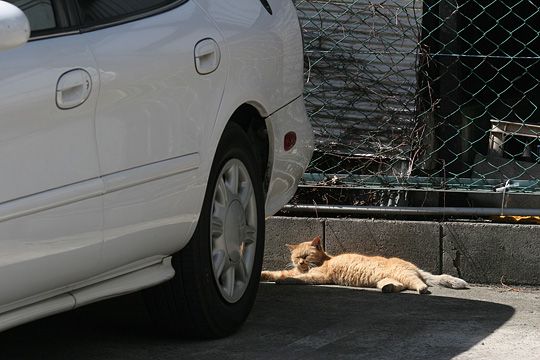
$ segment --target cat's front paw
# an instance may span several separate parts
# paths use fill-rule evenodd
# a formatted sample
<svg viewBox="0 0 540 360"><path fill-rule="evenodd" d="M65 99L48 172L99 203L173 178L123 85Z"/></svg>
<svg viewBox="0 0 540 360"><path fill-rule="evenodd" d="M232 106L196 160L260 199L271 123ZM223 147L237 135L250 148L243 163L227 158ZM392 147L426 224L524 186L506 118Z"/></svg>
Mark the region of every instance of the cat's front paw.
<svg viewBox="0 0 540 360"><path fill-rule="evenodd" d="M272 276L272 272L268 271L263 271L261 272L260 281L274 281L274 277Z"/></svg>

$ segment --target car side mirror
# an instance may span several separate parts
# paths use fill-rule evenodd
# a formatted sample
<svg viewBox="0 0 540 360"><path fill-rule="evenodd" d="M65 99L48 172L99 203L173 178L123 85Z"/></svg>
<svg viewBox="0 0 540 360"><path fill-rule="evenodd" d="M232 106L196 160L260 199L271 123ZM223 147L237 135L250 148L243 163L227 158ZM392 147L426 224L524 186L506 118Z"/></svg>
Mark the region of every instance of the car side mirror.
<svg viewBox="0 0 540 360"><path fill-rule="evenodd" d="M0 51L17 47L23 45L28 41L30 34L30 25L25 13L17 7L4 1L0 1Z"/></svg>

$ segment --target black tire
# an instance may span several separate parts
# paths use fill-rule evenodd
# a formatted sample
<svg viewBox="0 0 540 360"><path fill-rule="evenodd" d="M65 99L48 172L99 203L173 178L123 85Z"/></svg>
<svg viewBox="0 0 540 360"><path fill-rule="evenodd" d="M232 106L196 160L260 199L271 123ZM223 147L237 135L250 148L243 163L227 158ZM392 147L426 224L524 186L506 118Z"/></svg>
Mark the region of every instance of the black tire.
<svg viewBox="0 0 540 360"><path fill-rule="evenodd" d="M219 338L233 333L240 328L246 319L254 303L260 278L264 248L264 202L262 178L257 166L255 153L248 137L239 125L232 123L225 130L217 149L210 174L201 214L196 231L187 246L173 256L172 263L176 273L175 277L166 283L145 291L145 297L151 316L157 321L160 328L178 335L201 338ZM256 231L252 231L250 236L256 238L254 250L250 250L250 257L254 260L248 281L244 281L245 290L242 294L238 291L235 298L225 299L227 293L216 279L216 260L212 260L214 243L211 239L211 222L215 194L219 176L226 165L238 159L246 168L251 181L256 211ZM236 280L233 273L233 294ZM254 214L252 202L250 215ZM231 257L227 255L228 261L232 261Z"/></svg>

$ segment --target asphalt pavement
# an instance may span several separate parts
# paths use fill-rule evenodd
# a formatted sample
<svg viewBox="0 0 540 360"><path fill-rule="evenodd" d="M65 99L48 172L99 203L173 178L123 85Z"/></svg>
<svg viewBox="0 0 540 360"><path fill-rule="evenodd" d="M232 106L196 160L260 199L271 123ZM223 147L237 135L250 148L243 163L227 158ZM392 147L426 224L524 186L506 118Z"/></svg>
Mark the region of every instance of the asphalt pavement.
<svg viewBox="0 0 540 360"><path fill-rule="evenodd" d="M334 287L262 284L252 313L244 327L236 334L226 339L207 341L198 341L167 338L157 332L148 316L139 293L87 306L77 310L44 319L0 333L0 360L30 359L61 359L78 360L101 359L280 359L476 359L533 360L540 359L540 288L524 288L474 286L469 290L459 291L434 287L432 295L418 295L411 292L396 294L383 294L375 290Z"/></svg>

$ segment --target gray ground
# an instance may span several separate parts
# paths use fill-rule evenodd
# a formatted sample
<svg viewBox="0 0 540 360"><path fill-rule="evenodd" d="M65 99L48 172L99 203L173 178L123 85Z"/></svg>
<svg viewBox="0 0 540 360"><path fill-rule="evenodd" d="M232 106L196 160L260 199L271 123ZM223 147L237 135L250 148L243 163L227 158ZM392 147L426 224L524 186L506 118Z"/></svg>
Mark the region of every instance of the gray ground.
<svg viewBox="0 0 540 360"><path fill-rule="evenodd" d="M169 339L158 336L153 330L139 294L132 295L96 304L19 327L0 334L0 358L5 360L20 359L227 359L465 359L540 359L540 290L531 288L477 287L462 291L435 288L432 295L420 296L412 293L384 294L372 290L330 287L293 286L262 284L254 310L246 324L239 333L227 339L203 342Z"/></svg>

